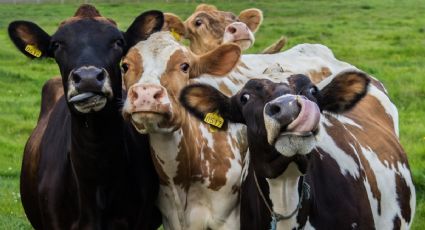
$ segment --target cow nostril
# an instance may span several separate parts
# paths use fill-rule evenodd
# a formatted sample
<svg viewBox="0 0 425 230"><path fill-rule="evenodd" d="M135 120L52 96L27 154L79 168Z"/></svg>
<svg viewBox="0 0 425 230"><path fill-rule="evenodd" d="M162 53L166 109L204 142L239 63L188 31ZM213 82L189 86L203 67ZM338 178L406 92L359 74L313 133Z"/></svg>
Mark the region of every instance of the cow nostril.
<svg viewBox="0 0 425 230"><path fill-rule="evenodd" d="M132 90L130 93L130 97L132 101L136 101L138 98L138 94L134 91Z"/></svg>
<svg viewBox="0 0 425 230"><path fill-rule="evenodd" d="M72 76L73 81L78 84L81 80L81 77L77 74L74 73Z"/></svg>
<svg viewBox="0 0 425 230"><path fill-rule="evenodd" d="M96 77L97 80L99 81L103 81L105 78L105 74L103 71L99 73Z"/></svg>
<svg viewBox="0 0 425 230"><path fill-rule="evenodd" d="M153 97L154 97L155 100L157 100L161 98L162 96L162 91L159 91L155 93Z"/></svg>
<svg viewBox="0 0 425 230"><path fill-rule="evenodd" d="M237 31L235 27L231 26L232 27L228 27L227 31L228 29L228 33L229 32L232 34L236 33L236 31Z"/></svg>
<svg viewBox="0 0 425 230"><path fill-rule="evenodd" d="M272 105L274 104L270 105L268 111L268 115L273 116L280 113L281 109L278 105Z"/></svg>

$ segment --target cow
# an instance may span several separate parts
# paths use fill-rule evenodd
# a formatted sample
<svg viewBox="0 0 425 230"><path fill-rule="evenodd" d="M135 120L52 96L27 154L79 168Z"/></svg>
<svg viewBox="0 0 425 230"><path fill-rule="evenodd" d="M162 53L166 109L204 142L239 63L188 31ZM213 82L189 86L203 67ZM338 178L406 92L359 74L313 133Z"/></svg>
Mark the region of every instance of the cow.
<svg viewBox="0 0 425 230"><path fill-rule="evenodd" d="M15 21L10 24L8 30L10 38L18 49L27 56L33 58L54 58L58 65L61 75L61 84L57 79L49 80L42 89L42 106L38 122L25 147L21 175L21 194L24 210L34 229L157 229L161 222L161 216L154 204L158 191L159 182L149 155L149 146L147 137L139 135L130 124L123 121L120 111L122 104L122 82L120 60L130 47L140 40L146 39L150 34L160 30L163 24L163 14L159 11L148 11L139 15L125 32L119 31L114 21L101 16L95 7L90 5L82 5L77 10L74 16L63 21L55 33L50 35L32 21ZM63 89L59 90L58 84L62 85Z"/></svg>
<svg viewBox="0 0 425 230"><path fill-rule="evenodd" d="M123 108L124 119L130 120L139 132L149 134L153 160L160 180L159 206L164 217L165 229L178 226L182 228L239 228L234 219L240 217L229 214L231 209L238 209L237 197L228 193L229 186L239 191L240 182L233 179L242 177L241 167L244 163L247 146L246 131L243 125L235 124L220 126L220 119L212 113L208 119L211 123L222 128L214 127L205 123L200 123L183 109L177 98L185 85L196 82L209 84L228 96L237 93L248 80L260 76L276 80L285 79L297 71L308 75L313 79L324 83L333 74L345 69L354 67L336 59L328 48L322 45L303 44L279 54L269 55L245 55L239 60L240 49L231 44L225 44L204 55L196 55L181 44L169 32L160 32L141 42L132 48L123 60L124 82L128 95ZM388 126L395 135L397 127L394 121L397 115L396 110L378 81L369 76L371 83L366 97L376 108L377 114L388 121ZM268 70L260 70L248 67L256 64L259 69L267 65L274 58L270 56L277 56L281 63L276 65L271 69L278 69L279 76ZM221 203L212 202L211 196L220 196ZM214 207L223 203L228 204L220 210ZM214 221L223 217L222 223ZM197 215L191 214L200 210ZM220 187L216 184L221 181Z"/></svg>
<svg viewBox="0 0 425 230"><path fill-rule="evenodd" d="M285 80L273 81L264 78L252 79L234 96L229 97L210 85L202 84L194 84L183 88L180 98L181 103L192 114L200 119L213 112L222 117L226 123L241 123L247 125L249 152L248 167L241 191L241 229L409 229L415 212L415 191L406 155L396 135L392 129L392 121L385 116L385 112L379 102L368 94L369 81L373 80L364 73L357 70L348 69L328 77L327 82L316 85L304 74L295 74ZM280 71L271 71L275 75L280 75Z"/></svg>
<svg viewBox="0 0 425 230"><path fill-rule="evenodd" d="M227 44L221 45L210 53L200 56L196 55L173 38L169 32L160 32L151 35L146 41L140 42L130 49L123 61L123 66L125 71L124 80L128 95L123 108L123 116L132 123L139 132L149 134L152 158L160 180L160 190L158 200L158 206L163 216L163 225L165 229L239 229L239 199L240 177L242 170L243 155L246 151L247 146L241 125L230 125L227 132L209 132L209 125L200 122L195 118L191 117L178 102L178 97L181 89L199 75L203 73L217 75L224 75L231 71L238 61L242 50L235 44Z"/></svg>
<svg viewBox="0 0 425 230"><path fill-rule="evenodd" d="M194 13L184 22L176 15L169 13L165 13L165 22L163 30L173 31L180 37L184 37L190 40L190 49L197 54L202 54L212 50L222 44L231 42L235 42L240 46L243 51L252 46L255 40L254 34L258 29L262 22L263 18L262 11L258 9L254 8L244 10L237 16L230 12L222 11L218 10L215 6L206 4L199 4ZM278 41L265 49L262 53L267 54L278 53L286 43L286 37L281 37Z"/></svg>

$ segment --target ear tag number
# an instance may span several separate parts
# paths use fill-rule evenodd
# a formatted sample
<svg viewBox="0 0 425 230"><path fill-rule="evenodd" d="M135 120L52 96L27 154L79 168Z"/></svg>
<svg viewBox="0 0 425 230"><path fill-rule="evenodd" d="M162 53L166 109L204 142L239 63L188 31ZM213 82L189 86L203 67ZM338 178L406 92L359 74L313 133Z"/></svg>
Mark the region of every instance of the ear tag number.
<svg viewBox="0 0 425 230"><path fill-rule="evenodd" d="M221 128L223 126L224 122L224 118L219 115L218 112L214 112L212 113L207 113L204 119L204 122L218 128Z"/></svg>
<svg viewBox="0 0 425 230"><path fill-rule="evenodd" d="M174 28L171 28L171 35L178 41L182 40L181 39L181 35L180 34L176 32Z"/></svg>
<svg viewBox="0 0 425 230"><path fill-rule="evenodd" d="M36 46L29 44L25 47L25 51L30 54L34 56L35 57L41 57L42 53Z"/></svg>

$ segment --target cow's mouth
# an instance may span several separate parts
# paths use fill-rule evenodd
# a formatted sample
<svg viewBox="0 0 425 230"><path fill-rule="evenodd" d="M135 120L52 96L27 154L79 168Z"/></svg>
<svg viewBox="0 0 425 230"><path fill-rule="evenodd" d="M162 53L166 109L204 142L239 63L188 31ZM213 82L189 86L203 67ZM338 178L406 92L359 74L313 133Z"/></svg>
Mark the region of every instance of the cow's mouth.
<svg viewBox="0 0 425 230"><path fill-rule="evenodd" d="M168 113L159 112L147 111L137 111L132 113L131 114L131 121L134 126L138 132L144 134L154 132L156 132L165 126L168 122L170 118L170 114Z"/></svg>
<svg viewBox="0 0 425 230"><path fill-rule="evenodd" d="M69 100L67 101L70 103L74 106L76 110L82 113L96 112L99 111L104 108L107 102L107 97L104 93L84 92L85 93L81 93L74 95L70 96Z"/></svg>
<svg viewBox="0 0 425 230"><path fill-rule="evenodd" d="M320 110L317 105L317 104L303 97L297 97L296 101L300 108L299 112L289 124L283 125L276 120L266 115L264 116L268 143L276 148L278 151L287 156L292 156L295 154L305 154L311 151L314 145L315 136L318 132L320 116Z"/></svg>

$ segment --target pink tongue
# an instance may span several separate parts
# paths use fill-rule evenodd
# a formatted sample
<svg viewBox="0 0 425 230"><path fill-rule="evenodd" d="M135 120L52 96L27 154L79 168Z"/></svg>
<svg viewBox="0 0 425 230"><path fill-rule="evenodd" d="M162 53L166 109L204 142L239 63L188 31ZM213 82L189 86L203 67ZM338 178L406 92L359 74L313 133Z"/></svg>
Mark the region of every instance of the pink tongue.
<svg viewBox="0 0 425 230"><path fill-rule="evenodd" d="M320 117L320 111L316 103L313 102L307 99L301 97L297 99L301 106L301 110L297 118L288 125L287 130L287 131L292 132L307 132L314 131L317 127L319 123Z"/></svg>

